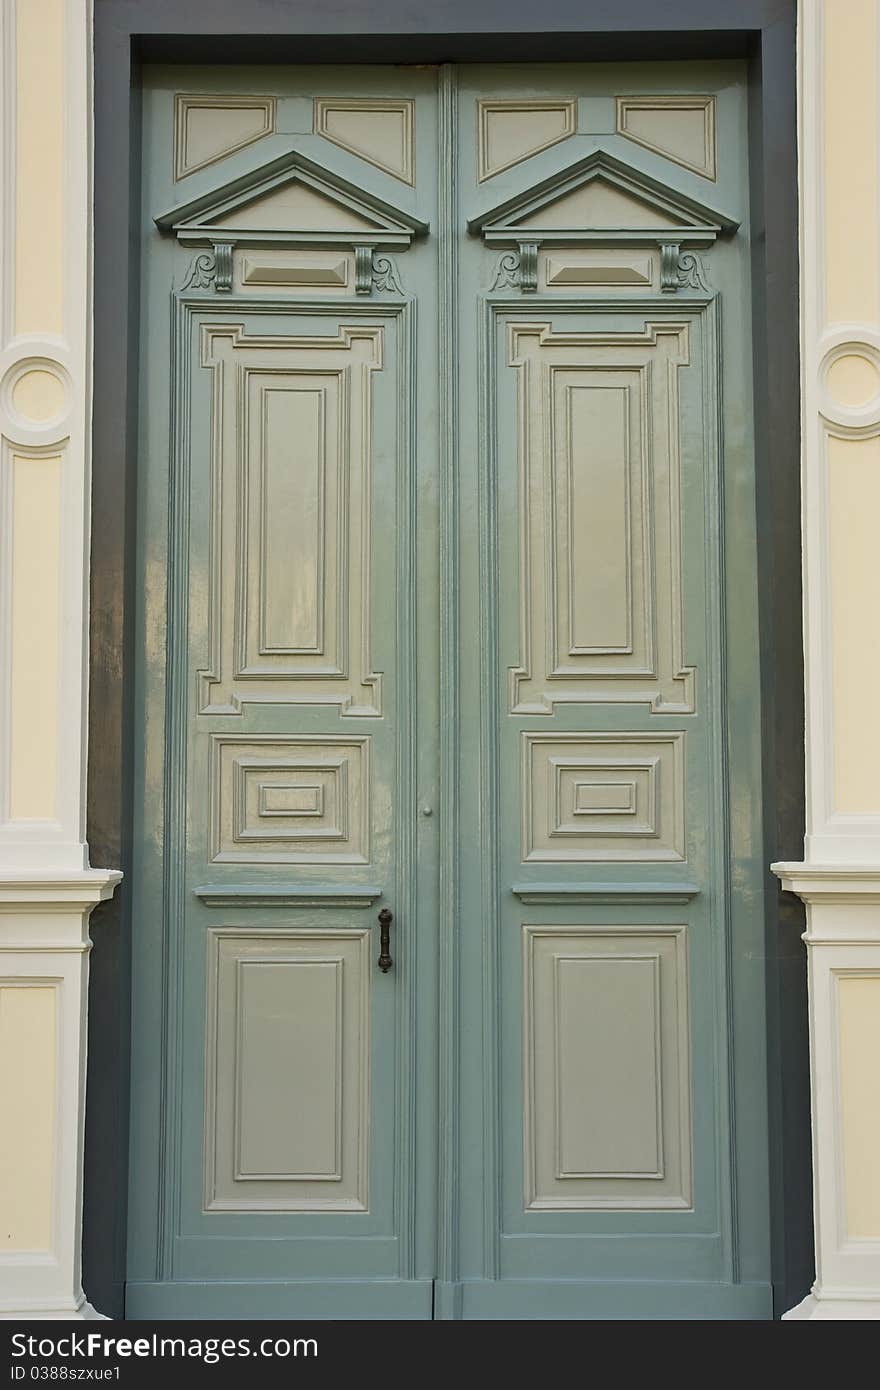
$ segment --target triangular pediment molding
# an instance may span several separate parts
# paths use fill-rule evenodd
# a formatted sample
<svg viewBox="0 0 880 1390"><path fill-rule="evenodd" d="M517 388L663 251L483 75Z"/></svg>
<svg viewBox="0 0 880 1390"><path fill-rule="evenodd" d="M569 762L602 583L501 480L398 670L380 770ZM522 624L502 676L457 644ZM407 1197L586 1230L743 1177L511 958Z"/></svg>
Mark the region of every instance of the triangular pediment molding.
<svg viewBox="0 0 880 1390"><path fill-rule="evenodd" d="M427 233L428 225L403 209L393 206L297 151L290 151L229 181L218 184L188 202L182 203L155 218L156 226L188 244L257 243L264 245L293 244L407 247L415 236Z"/></svg>
<svg viewBox="0 0 880 1390"><path fill-rule="evenodd" d="M507 246L528 242L561 242L615 241L654 243L710 244L721 234L734 232L739 224L727 215L659 181L603 150L595 151L468 222L470 232L479 233L488 244Z"/></svg>

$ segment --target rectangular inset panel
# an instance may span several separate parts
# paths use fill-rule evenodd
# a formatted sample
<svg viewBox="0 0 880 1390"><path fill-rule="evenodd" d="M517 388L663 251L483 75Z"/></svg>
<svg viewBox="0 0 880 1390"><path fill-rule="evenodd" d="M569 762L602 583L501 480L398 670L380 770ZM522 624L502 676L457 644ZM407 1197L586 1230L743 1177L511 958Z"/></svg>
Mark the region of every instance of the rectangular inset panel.
<svg viewBox="0 0 880 1390"><path fill-rule="evenodd" d="M257 657L275 653L322 652L325 581L323 547L325 531L324 486L327 460L324 451L326 436L324 390L295 386L265 389L262 393L261 446L262 471L259 566L260 639Z"/></svg>
<svg viewBox="0 0 880 1390"><path fill-rule="evenodd" d="M622 386L565 384L563 390L562 438L556 441L566 487L561 500L567 522L564 552L556 582L565 587L556 597L567 626L567 654L631 650L630 543L631 518L629 500L631 471L629 417L629 388Z"/></svg>
<svg viewBox="0 0 880 1390"><path fill-rule="evenodd" d="M844 1181L845 1228L849 1240L880 1240L880 1190L877 1179L877 1156L880 1149L880 1109L878 1105L877 1059L880 1054L880 972L836 972L839 1063L840 1111Z"/></svg>
<svg viewBox="0 0 880 1390"><path fill-rule="evenodd" d="M56 816L59 701L60 602L62 457L22 453L11 455L11 557L10 574L11 676L9 694L9 820L51 820Z"/></svg>
<svg viewBox="0 0 880 1390"><path fill-rule="evenodd" d="M235 1181L269 1179L296 1182L314 1178L341 1181L341 1107L342 1103L341 1004L343 962L341 957L328 960L278 961L243 960L238 963L237 998L238 1021L235 1132ZM278 1106L277 1086L265 1083L276 1071L281 1057L285 1066L285 1091L297 1103Z"/></svg>
<svg viewBox="0 0 880 1390"><path fill-rule="evenodd" d="M5 1060L0 1070L0 1108L4 1137L0 1149L0 1252L48 1251L53 1245L53 1170L56 1145L55 1126L56 1102L56 1024L57 988L53 985L32 985L11 979L0 981L0 1056Z"/></svg>
<svg viewBox="0 0 880 1390"><path fill-rule="evenodd" d="M682 562L678 368L688 362L688 331L685 325L647 324L644 333L553 333L548 324L517 324L509 328L509 364L518 372L521 549L520 584L521 665L511 669L511 711L518 713L550 713L557 702L646 702L657 712L690 712L694 709L693 669L683 664Z"/></svg>
<svg viewBox="0 0 880 1390"><path fill-rule="evenodd" d="M321 932L291 929L256 935L222 929L209 932L208 1073L206 1103L206 1209L296 1211L319 1210L368 1210L369 930Z"/></svg>
<svg viewBox="0 0 880 1390"><path fill-rule="evenodd" d="M830 586L831 710L833 721L833 804L837 814L876 816L880 813L880 741L865 734L874 728L876 717L876 693L880 679L880 643L866 639L861 617L864 595L875 591L877 575L877 538L876 519L880 505L880 440L876 435L863 438L839 438L832 434L827 435L828 565Z"/></svg>
<svg viewBox="0 0 880 1390"><path fill-rule="evenodd" d="M523 861L630 861L685 860L684 776L684 734L584 734L544 735L524 733L522 775L523 797Z"/></svg>
<svg viewBox="0 0 880 1390"><path fill-rule="evenodd" d="M554 998L555 1042L558 1093L556 1107L556 1179L626 1176L663 1178L662 1136L659 1125L660 1084L659 995L659 960L657 956L615 958L555 956ZM599 1117L614 1117L608 1122L599 1121Z"/></svg>
<svg viewBox="0 0 880 1390"><path fill-rule="evenodd" d="M691 1206L691 1132L686 943L686 929L681 926L526 926L524 931L524 1114L525 1208L558 1210L684 1208Z"/></svg>
<svg viewBox="0 0 880 1390"><path fill-rule="evenodd" d="M202 329L202 364L213 370L209 631L210 665L199 672L200 713L237 714L243 702L330 704L353 716L381 714L381 675L371 669L371 378L382 365L382 327L340 327L339 337L247 337L239 326Z"/></svg>
<svg viewBox="0 0 880 1390"><path fill-rule="evenodd" d="M213 735L211 830L211 858L214 862L265 863L368 863L369 857L369 740L327 737L279 737L268 735L239 740Z"/></svg>

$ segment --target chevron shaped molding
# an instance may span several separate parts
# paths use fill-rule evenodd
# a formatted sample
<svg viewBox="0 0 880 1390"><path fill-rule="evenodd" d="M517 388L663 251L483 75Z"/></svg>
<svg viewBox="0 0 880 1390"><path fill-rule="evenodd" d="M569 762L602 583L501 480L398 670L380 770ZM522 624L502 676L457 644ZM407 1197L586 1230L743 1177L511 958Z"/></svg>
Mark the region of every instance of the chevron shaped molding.
<svg viewBox="0 0 880 1390"><path fill-rule="evenodd" d="M179 204L154 219L160 230L173 233L181 243L203 245L253 242L264 245L299 243L327 246L392 246L406 248L416 236L428 232L427 224L405 211L361 189L297 151L290 151L232 180L219 183L195 199Z"/></svg>
<svg viewBox="0 0 880 1390"><path fill-rule="evenodd" d="M620 241L632 244L676 244L709 245L720 235L734 233L739 223L723 213L655 179L600 149L470 220L470 232L481 234L487 244L503 246L552 242L568 244L592 241Z"/></svg>

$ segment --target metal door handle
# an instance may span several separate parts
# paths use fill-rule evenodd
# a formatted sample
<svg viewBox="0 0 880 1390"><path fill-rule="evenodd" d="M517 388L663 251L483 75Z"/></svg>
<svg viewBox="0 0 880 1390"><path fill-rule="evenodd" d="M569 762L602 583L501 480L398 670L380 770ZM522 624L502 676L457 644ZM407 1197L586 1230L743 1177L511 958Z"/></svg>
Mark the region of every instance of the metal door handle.
<svg viewBox="0 0 880 1390"><path fill-rule="evenodd" d="M393 915L389 908L385 907L377 914L380 927L380 953L377 964L380 970L385 974L390 969L393 963L390 953L390 929L393 919Z"/></svg>

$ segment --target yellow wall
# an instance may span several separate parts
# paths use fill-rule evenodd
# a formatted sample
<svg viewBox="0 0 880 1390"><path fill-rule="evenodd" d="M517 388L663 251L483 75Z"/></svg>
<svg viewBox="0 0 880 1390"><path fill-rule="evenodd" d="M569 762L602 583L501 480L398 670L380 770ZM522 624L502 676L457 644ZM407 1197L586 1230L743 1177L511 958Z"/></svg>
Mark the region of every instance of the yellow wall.
<svg viewBox="0 0 880 1390"><path fill-rule="evenodd" d="M880 331L880 243L878 169L880 106L878 87L878 49L880 9L876 0L823 0L823 82L821 95L823 120L824 224L823 286L814 287L824 302L826 325L863 324ZM875 710L880 685L880 643L876 629L876 609L879 599L876 519L880 514L880 439L837 438L832 435L827 440L834 754L834 809L842 814L880 813L880 724ZM832 365L826 379L831 394L845 406L862 406L880 393L880 376L873 361L858 353L850 353Z"/></svg>
<svg viewBox="0 0 880 1390"><path fill-rule="evenodd" d="M7 830L29 821L55 826L59 815L60 732L66 715L62 676L62 523L65 474L70 464L70 374L72 319L67 305L65 278L69 247L83 245L82 229L72 225L65 165L77 167L66 103L70 75L65 71L65 22L84 25L89 11L77 0L0 0L3 68L0 85L14 87L9 126L1 126L4 181L13 196L3 210L2 304L4 437L0 451L0 522L9 529L0 536L0 573L11 585L6 602L9 621L8 666L0 670L0 710L9 719L9 745L0 761L0 802ZM46 1268L64 1252L54 1220L63 1086L77 1090L78 1058L59 1057L64 990L58 981L69 967L54 960L45 948L35 951L24 967L12 943L39 944L46 920L26 911L17 914L6 895L7 878L17 876L16 849L5 848L0 860L0 1110L0 1254L43 1250ZM15 1281L15 1264L1 1272L4 1298ZM50 919L50 938L64 933ZM71 958L78 973L81 946Z"/></svg>
<svg viewBox="0 0 880 1390"><path fill-rule="evenodd" d="M64 0L27 0L16 5L16 73L17 79L16 162L15 331L21 333L61 334L64 330L63 299L63 111L64 89L63 46Z"/></svg>
<svg viewBox="0 0 880 1390"><path fill-rule="evenodd" d="M54 1125L55 1110L56 988L15 983L0 986L0 1251L49 1250L52 1236Z"/></svg>
<svg viewBox="0 0 880 1390"><path fill-rule="evenodd" d="M826 541L827 593L812 589L812 609L827 601L827 649L819 653L824 668L830 667L830 720L811 730L811 757L833 767L827 809L840 829L839 858L870 869L878 854L869 848L880 809L880 547L877 542L880 505L880 0L801 0L812 43L818 38L818 66L803 73L801 103L817 103L818 149L805 148L802 157L816 161L806 180L819 189L821 215L816 226L804 223L803 236L812 272L804 284L807 371L815 350L822 414L821 488L812 496L815 509L827 498L827 534L813 541L815 553L807 556L808 575ZM842 944L813 947L814 1009L833 999L827 1034L837 1054L837 1068L824 1056L813 1060L819 1100L814 1097L814 1131L820 1159L819 1205L830 1223L841 1213L841 1242L862 1238L880 1238L880 963L875 970L880 929L865 927L880 911L871 898L848 917L844 866L836 899L812 912L811 933ZM832 1284L850 1277L825 1251ZM811 383L806 377L805 437L809 451ZM821 1172L823 1153L828 1156L828 1172L841 1166L831 1185ZM839 1092L826 1098L823 1089L828 1076ZM853 949L853 972L844 967L844 956ZM808 509L806 535L816 537ZM874 1277L880 1299L880 1263ZM817 10L820 28L811 27Z"/></svg>
<svg viewBox="0 0 880 1390"><path fill-rule="evenodd" d="M57 717L58 685L58 642L46 640L46 633L58 633L60 576L59 561L62 460L57 455L45 457L14 454L12 460L12 664L14 675L11 693L11 751L9 781L9 810L11 819L39 819L53 816L56 802L57 740L51 736Z"/></svg>
<svg viewBox="0 0 880 1390"><path fill-rule="evenodd" d="M13 551L11 726L9 819L53 819L56 815L59 700L58 688L61 478L63 458L43 456L43 451L19 445L8 465L12 470ZM20 0L15 9L15 184L13 312L11 318L14 334L62 335L67 329L64 286L64 0ZM66 387L55 373L35 365L20 375L11 392L14 409L29 422L42 423L61 414Z"/></svg>
<svg viewBox="0 0 880 1390"><path fill-rule="evenodd" d="M838 982L839 1058L841 1081L841 1109L846 1227L848 1237L880 1238L880 1058L880 978L879 974L843 975Z"/></svg>

